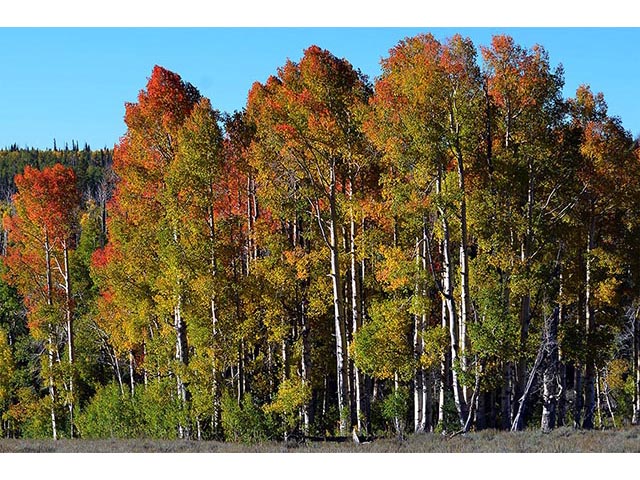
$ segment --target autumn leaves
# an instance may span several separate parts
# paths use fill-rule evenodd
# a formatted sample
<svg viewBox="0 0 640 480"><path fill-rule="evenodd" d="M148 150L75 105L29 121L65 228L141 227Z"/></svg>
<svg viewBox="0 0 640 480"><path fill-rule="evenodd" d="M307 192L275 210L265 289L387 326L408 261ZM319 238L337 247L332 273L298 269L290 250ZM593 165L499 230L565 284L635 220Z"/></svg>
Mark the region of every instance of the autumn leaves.
<svg viewBox="0 0 640 480"><path fill-rule="evenodd" d="M401 40L382 62L382 74L373 84L345 60L313 45L298 63L288 60L276 75L252 86L245 111L223 116L191 85L162 67L155 67L144 91L126 109L127 132L115 149L113 169L118 178L108 209L108 243L93 253L90 278L100 291L92 311L96 327L105 335L119 364L115 374L122 395L156 387L175 404L174 435L184 438L242 438L239 432L269 429L264 435L346 433L354 427L373 434L390 426L400 432L409 416L415 431L452 430L489 427L522 428L533 416L533 403L523 399L531 373L545 379L543 416L547 430L567 420L566 391L585 399L584 411L577 402L570 418L593 427L600 373L617 354L594 355L594 349L609 348L625 322L623 308L635 300L636 263L619 240L633 238L638 197L632 180L638 160L631 140L618 121L607 116L604 100L583 86L572 101L561 98L562 70L552 70L543 47L524 48L502 35L481 50L482 64L471 41L456 35L442 43L428 34ZM68 374L61 383L49 377L51 404L65 402L73 418L73 318L77 301L65 259L77 238L79 202L72 172L59 166L39 172L29 168L16 181L15 213L6 223L10 232L9 277L25 299L33 333L49 346L43 373L57 361L59 338L67 338ZM541 337L555 346L542 361L533 362ZM60 401L58 383L68 392ZM55 433L56 417L52 407L51 426ZM605 325L612 335L599 334Z"/></svg>

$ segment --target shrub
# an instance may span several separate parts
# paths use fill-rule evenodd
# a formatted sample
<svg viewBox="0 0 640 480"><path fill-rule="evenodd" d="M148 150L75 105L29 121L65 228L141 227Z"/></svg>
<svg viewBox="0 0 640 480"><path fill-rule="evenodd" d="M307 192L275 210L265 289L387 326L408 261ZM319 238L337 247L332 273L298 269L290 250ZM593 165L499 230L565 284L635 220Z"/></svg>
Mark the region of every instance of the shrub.
<svg viewBox="0 0 640 480"><path fill-rule="evenodd" d="M395 433L401 437L406 427L406 416L409 397L409 394L407 389L403 387L397 389L391 394L385 398L382 404L382 414L385 419L392 422Z"/></svg>
<svg viewBox="0 0 640 480"><path fill-rule="evenodd" d="M254 404L251 394L245 394L240 405L238 405L235 398L225 391L222 398L222 423L225 439L231 441L249 443L256 443L270 439L277 433L274 422L272 417Z"/></svg>
<svg viewBox="0 0 640 480"><path fill-rule="evenodd" d="M85 438L133 438L142 436L142 426L139 420L134 403L127 391L123 397L118 384L111 383L98 389L90 401L76 419L76 424L81 436Z"/></svg>
<svg viewBox="0 0 640 480"><path fill-rule="evenodd" d="M172 439L177 438L177 423L185 420L174 391L174 383L169 379L149 383L145 388L138 388L132 400L128 391L121 393L119 386L114 383L99 388L88 404L78 416L76 423L82 437L87 438L139 438Z"/></svg>

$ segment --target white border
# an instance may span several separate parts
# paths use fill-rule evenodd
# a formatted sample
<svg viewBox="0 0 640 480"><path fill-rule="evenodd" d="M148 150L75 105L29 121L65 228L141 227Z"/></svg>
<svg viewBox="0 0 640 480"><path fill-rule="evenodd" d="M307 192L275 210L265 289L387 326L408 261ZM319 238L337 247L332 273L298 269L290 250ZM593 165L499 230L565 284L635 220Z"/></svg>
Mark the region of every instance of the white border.
<svg viewBox="0 0 640 480"><path fill-rule="evenodd" d="M510 26L514 27L541 26L563 27L570 26L640 26L640 4L631 0L609 0L605 3L593 0L537 0L533 1L493 0L458 0L447 2L439 0L323 0L312 2L301 0L185 0L115 0L94 2L86 0L22 0L3 2L0 12L0 26L181 26L208 27L229 26L341 26L465 27Z"/></svg>

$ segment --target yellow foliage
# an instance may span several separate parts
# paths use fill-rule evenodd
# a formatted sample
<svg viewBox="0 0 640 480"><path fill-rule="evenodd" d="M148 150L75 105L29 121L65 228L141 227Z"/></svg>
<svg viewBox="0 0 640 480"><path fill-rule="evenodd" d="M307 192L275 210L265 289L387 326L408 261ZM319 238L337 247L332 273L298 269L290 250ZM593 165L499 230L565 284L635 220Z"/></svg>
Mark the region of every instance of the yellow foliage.
<svg viewBox="0 0 640 480"><path fill-rule="evenodd" d="M274 401L264 407L265 412L281 414L285 415L293 413L310 401L311 397L311 388L303 382L300 377L285 379L280 385Z"/></svg>
<svg viewBox="0 0 640 480"><path fill-rule="evenodd" d="M606 378L607 383L613 391L620 391L624 389L625 383L625 377L630 373L630 369L628 363L621 359L613 359L608 365L607 373Z"/></svg>
<svg viewBox="0 0 640 480"><path fill-rule="evenodd" d="M11 380L14 373L15 367L11 350L7 341L7 337L6 333L2 327L0 327L0 405L4 404L5 402L9 400L11 393Z"/></svg>
<svg viewBox="0 0 640 480"><path fill-rule="evenodd" d="M379 247L379 252L383 257L376 275L377 280L386 285L386 290L391 291L395 291L412 286L412 280L411 276L414 263L408 256L408 253L399 247L391 247L383 245Z"/></svg>

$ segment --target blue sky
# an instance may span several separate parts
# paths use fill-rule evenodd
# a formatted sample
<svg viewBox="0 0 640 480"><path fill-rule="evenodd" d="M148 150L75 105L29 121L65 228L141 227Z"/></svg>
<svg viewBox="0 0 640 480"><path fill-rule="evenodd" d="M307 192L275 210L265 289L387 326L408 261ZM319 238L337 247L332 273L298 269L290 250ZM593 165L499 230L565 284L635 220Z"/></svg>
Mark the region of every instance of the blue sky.
<svg viewBox="0 0 640 480"><path fill-rule="evenodd" d="M543 45L549 53L552 66L563 63L565 71L565 96L572 96L577 86L584 83L605 94L610 114L620 116L625 126L636 137L640 132L640 95L637 88L640 76L640 28L267 28L0 28L0 148L16 143L20 146L52 148L54 137L60 147L75 140L89 143L93 148L112 147L126 130L123 120L125 102L135 101L139 90L144 87L154 65L159 64L179 74L211 99L215 108L229 112L244 107L248 90L254 81L263 81L288 59L299 60L303 49L314 43L346 59L373 79L379 74L379 61L402 38L429 31L442 40L458 32L470 37L476 46L489 44L492 34L505 33L512 35L517 43L529 47L536 43Z"/></svg>

